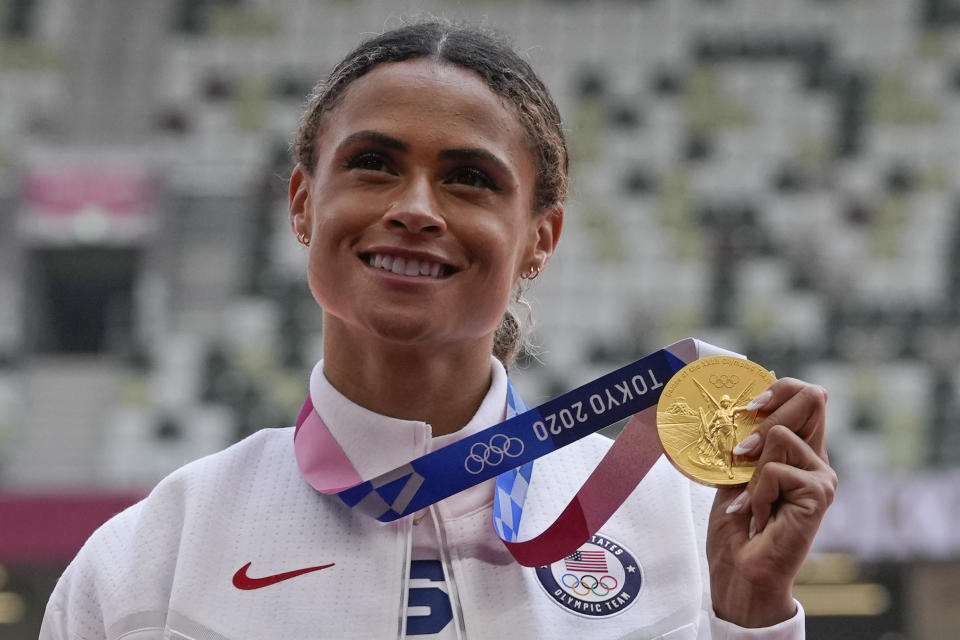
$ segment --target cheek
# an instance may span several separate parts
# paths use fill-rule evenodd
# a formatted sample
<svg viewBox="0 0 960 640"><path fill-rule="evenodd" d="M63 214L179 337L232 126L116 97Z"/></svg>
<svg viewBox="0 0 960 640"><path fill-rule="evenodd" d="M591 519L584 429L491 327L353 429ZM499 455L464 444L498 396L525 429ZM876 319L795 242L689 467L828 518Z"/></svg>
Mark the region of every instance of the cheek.
<svg viewBox="0 0 960 640"><path fill-rule="evenodd" d="M525 211L512 211L501 211L491 220L486 220L484 224L478 223L471 235L475 240L475 245L488 254L491 262L498 269L510 270L519 274L518 267L531 252L536 230Z"/></svg>
<svg viewBox="0 0 960 640"><path fill-rule="evenodd" d="M311 244L309 249L311 262L316 261L317 263L332 262L339 250L353 242L362 232L364 219L361 208L346 209L334 201L314 208Z"/></svg>
<svg viewBox="0 0 960 640"><path fill-rule="evenodd" d="M510 238L512 242L501 250L500 263L504 272L504 277L509 280L511 289L515 284L520 275L534 254L535 238L535 231L531 232L531 226L524 224L518 224L509 229L504 237Z"/></svg>
<svg viewBox="0 0 960 640"><path fill-rule="evenodd" d="M488 263L487 272L484 277L486 290L491 300L500 303L507 304L514 290L517 279L518 270L517 266L520 254L517 250L502 247L498 250L488 251L487 259Z"/></svg>
<svg viewBox="0 0 960 640"><path fill-rule="evenodd" d="M344 252L339 250L333 235L333 230L329 224L317 224L314 229L315 233L310 245L306 259L306 267L308 283L316 299L321 302L331 302L341 288L348 266Z"/></svg>
<svg viewBox="0 0 960 640"><path fill-rule="evenodd" d="M486 289L486 295L489 301L490 314L497 316L495 321L499 322L500 317L518 292L517 286L518 278L515 264L517 256L512 253L508 254L502 253L497 256L498 264L496 268L489 279Z"/></svg>
<svg viewBox="0 0 960 640"><path fill-rule="evenodd" d="M307 261L307 279L310 291L317 302L322 306L326 306L327 298L329 287L323 276L328 270L322 268L322 262L315 252L311 251Z"/></svg>

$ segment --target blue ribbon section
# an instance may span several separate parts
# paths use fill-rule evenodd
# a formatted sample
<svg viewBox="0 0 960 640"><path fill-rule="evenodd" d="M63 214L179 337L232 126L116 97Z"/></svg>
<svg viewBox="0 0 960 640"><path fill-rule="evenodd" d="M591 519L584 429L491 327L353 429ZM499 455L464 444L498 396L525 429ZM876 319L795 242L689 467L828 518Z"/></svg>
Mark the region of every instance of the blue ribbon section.
<svg viewBox="0 0 960 640"><path fill-rule="evenodd" d="M502 539L509 541L516 541L528 487L531 481L534 464L532 461L521 466L501 474L497 476L493 510L493 522L495 530ZM526 412L528 408L511 383L508 385L506 418L509 419L518 414Z"/></svg>
<svg viewBox="0 0 960 640"><path fill-rule="evenodd" d="M665 350L660 350L528 411L511 384L508 390L508 419L462 440L425 455L399 468L336 494L350 507L356 507L383 522L393 521L495 476L499 476L495 504L495 525L499 535L508 540L515 539L527 486L530 480L533 460L578 440L602 428L656 404L666 382L686 364Z"/></svg>

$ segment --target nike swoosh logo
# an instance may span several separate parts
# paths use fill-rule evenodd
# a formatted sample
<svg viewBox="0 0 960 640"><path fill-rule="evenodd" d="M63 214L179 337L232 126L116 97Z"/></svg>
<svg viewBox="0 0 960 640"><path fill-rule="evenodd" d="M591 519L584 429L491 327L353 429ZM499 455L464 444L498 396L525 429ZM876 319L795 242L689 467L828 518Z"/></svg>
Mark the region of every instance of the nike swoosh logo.
<svg viewBox="0 0 960 640"><path fill-rule="evenodd" d="M247 571L253 562L248 562L235 573L233 577L233 585L237 588L243 590L253 590L269 586L285 580L299 576L308 573L332 567L335 563L300 569L264 577L258 578L252 578L247 575Z"/></svg>

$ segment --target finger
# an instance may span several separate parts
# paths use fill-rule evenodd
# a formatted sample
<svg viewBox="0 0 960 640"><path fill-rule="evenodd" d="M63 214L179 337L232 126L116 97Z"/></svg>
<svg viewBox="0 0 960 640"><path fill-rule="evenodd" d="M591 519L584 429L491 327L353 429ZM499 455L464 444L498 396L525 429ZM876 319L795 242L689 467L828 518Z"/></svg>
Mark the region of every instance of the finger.
<svg viewBox="0 0 960 640"><path fill-rule="evenodd" d="M792 377L785 377L774 381L763 393L756 395L749 408L752 410L759 409L769 413L780 407L784 403L806 387L814 387L822 393L824 404L827 398L827 391L822 387Z"/></svg>
<svg viewBox="0 0 960 640"><path fill-rule="evenodd" d="M791 458L786 449L790 446L790 430L782 427L780 428L787 433L782 434L775 431L772 437L768 438L766 446L749 483L746 488L738 492L732 488L718 492L718 499L723 493L721 502L724 512L728 515L736 514L743 515L752 512L751 495L756 492L761 472L764 466L772 462L785 461ZM781 444L780 440L787 440ZM813 463L812 459L806 462ZM794 434L792 438L798 438Z"/></svg>
<svg viewBox="0 0 960 640"><path fill-rule="evenodd" d="M758 468L754 470L753 477L747 487L738 493L728 490L729 496L724 496L724 511L727 515L734 514L744 514L751 511L751 490L756 491L760 476L760 470L764 465L772 463L777 460L785 460L801 458L806 459L803 468L814 468L820 465L815 452L801 440L798 446L805 445L807 450L806 455L790 456L782 447L789 446L788 442L781 446L772 442L764 459L758 462ZM774 438L769 439L768 442L778 439L779 434L775 434ZM783 429L789 433L793 433L788 429ZM794 433L794 438L800 439Z"/></svg>
<svg viewBox="0 0 960 640"><path fill-rule="evenodd" d="M790 425L777 422L775 417L770 419L765 418L753 433L745 439L743 444L749 444L750 438L757 447L753 445L750 457L756 458L760 456L768 433L776 426L784 427L798 436L825 462L829 464L829 460L824 441L825 421L825 412L812 411L800 425Z"/></svg>
<svg viewBox="0 0 960 640"><path fill-rule="evenodd" d="M727 515L734 514L746 514L750 509L750 493L748 489L744 489L731 500L729 500L724 508Z"/></svg>
<svg viewBox="0 0 960 640"><path fill-rule="evenodd" d="M756 493L751 499L752 514L749 525L748 538L752 537L766 528L775 510L779 514L785 514L784 506L788 504L793 507L792 514L802 513L805 520L819 523L828 507L832 504L837 489L836 474L829 467L814 471L806 470L780 463L770 463L756 488Z"/></svg>
<svg viewBox="0 0 960 640"><path fill-rule="evenodd" d="M783 378L772 384L766 391L755 398L748 408L760 410L765 416L752 434L735 449L734 453L738 455L757 455L760 451L768 431L775 425L784 425L796 432L825 460L827 459L823 433L826 411L827 392L824 388L792 378Z"/></svg>
<svg viewBox="0 0 960 640"><path fill-rule="evenodd" d="M765 529L774 511L775 506L784 492L803 488L810 483L810 472L793 466L780 463L770 463L765 474L760 478L750 502L751 516L749 523L748 535L750 539Z"/></svg>
<svg viewBox="0 0 960 640"><path fill-rule="evenodd" d="M747 410L750 411L755 411L761 409L767 405L773 398L774 391L771 389L772 385L764 391L756 396L748 403ZM772 369L768 371L772 377L776 380L776 371Z"/></svg>
<svg viewBox="0 0 960 640"><path fill-rule="evenodd" d="M826 416L827 393L823 387L802 382L800 388L782 404L764 418L758 429L767 431L776 425L782 425L788 427L813 448L822 458L826 459L826 451L824 437L824 427Z"/></svg>
<svg viewBox="0 0 960 640"><path fill-rule="evenodd" d="M750 509L753 514L750 525L751 535L765 528L775 504L788 492L802 489L807 492L808 506L825 510L832 500L836 487L836 474L814 450L794 432L780 424L770 430L756 470L748 486Z"/></svg>

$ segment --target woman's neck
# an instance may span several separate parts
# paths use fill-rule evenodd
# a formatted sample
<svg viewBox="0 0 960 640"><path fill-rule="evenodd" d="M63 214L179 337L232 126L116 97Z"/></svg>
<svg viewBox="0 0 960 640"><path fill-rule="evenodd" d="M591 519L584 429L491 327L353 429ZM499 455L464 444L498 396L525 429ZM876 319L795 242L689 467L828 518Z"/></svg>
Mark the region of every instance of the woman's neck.
<svg viewBox="0 0 960 640"><path fill-rule="evenodd" d="M434 436L452 433L466 425L476 412L487 393L491 383L490 345L483 343L456 348L438 349L432 346L396 346L376 339L352 340L335 332L324 332L324 374L334 387L352 401L374 412L395 418L424 421L431 425Z"/></svg>

